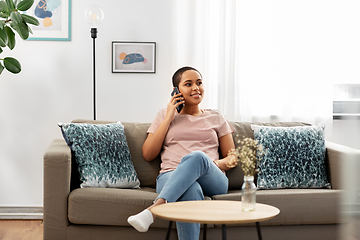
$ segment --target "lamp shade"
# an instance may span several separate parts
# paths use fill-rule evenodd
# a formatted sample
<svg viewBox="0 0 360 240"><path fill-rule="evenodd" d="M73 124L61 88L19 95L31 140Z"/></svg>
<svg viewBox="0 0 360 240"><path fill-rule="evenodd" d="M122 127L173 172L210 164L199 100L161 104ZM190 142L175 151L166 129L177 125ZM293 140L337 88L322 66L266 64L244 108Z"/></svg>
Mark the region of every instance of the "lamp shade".
<svg viewBox="0 0 360 240"><path fill-rule="evenodd" d="M104 17L104 13L102 9L98 6L93 5L87 9L85 13L85 17L86 21L90 24L92 28L97 28L99 24L103 21Z"/></svg>

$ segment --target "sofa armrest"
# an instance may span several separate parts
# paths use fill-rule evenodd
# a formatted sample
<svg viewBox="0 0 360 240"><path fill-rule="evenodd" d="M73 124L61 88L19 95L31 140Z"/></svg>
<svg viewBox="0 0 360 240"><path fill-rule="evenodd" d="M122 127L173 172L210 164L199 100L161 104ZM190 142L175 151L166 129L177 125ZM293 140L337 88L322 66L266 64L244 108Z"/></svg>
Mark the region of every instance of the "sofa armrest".
<svg viewBox="0 0 360 240"><path fill-rule="evenodd" d="M50 145L47 149L44 155L44 239L58 240L63 239L67 239L66 234L66 228L69 224L68 217L68 198L70 191L71 169L71 151L64 140L56 139Z"/></svg>
<svg viewBox="0 0 360 240"><path fill-rule="evenodd" d="M347 169L348 174L353 168L349 165L356 164L357 161L360 161L360 150L358 150L338 144L332 142L326 141L327 155L328 163L329 171L328 169L329 176L329 180L331 184L333 189L344 189L344 183L343 181L346 174L345 169Z"/></svg>

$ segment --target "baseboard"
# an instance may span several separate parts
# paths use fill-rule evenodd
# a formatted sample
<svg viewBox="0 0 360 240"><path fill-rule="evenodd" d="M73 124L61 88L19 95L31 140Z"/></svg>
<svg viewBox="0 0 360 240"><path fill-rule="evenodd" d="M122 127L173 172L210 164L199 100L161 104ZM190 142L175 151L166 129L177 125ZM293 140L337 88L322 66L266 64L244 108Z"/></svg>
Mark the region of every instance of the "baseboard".
<svg viewBox="0 0 360 240"><path fill-rule="evenodd" d="M43 219L43 208L41 207L1 207L0 205L0 219L25 219L31 219L29 220L36 219Z"/></svg>

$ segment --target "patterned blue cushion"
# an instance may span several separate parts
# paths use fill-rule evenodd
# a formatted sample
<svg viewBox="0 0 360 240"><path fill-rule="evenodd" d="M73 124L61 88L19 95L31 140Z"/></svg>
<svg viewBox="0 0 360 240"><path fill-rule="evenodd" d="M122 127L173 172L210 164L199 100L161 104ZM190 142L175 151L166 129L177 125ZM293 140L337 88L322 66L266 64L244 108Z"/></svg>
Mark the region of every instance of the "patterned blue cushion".
<svg viewBox="0 0 360 240"><path fill-rule="evenodd" d="M75 159L78 165L78 170L80 175L81 187L102 187L125 188L138 188L140 184L132 162L124 131L124 126L120 122L116 123L99 125L78 123L59 124L66 142L74 153Z"/></svg>
<svg viewBox="0 0 360 240"><path fill-rule="evenodd" d="M320 126L282 127L271 127L252 125L254 132L255 139L267 149L267 153L260 162L257 183L259 189L295 188L322 188L326 187L330 188L330 184L327 179L325 163L325 154L326 148L324 134L324 127Z"/></svg>

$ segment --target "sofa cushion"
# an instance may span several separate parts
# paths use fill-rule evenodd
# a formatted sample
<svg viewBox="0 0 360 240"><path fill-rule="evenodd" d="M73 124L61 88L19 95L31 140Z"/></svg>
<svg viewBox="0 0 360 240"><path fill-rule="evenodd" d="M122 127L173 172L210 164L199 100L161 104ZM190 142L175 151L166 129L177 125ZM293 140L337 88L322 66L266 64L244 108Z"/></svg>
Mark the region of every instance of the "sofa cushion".
<svg viewBox="0 0 360 240"><path fill-rule="evenodd" d="M68 215L69 221L75 224L109 225L128 226L130 225L126 221L129 216L137 213L150 206L156 197L158 196L153 188L131 189L96 188L79 188L70 193L68 201Z"/></svg>
<svg viewBox="0 0 360 240"><path fill-rule="evenodd" d="M137 214L152 204L154 200L158 195L153 188L144 187L140 189L125 189L103 188L79 188L71 192L68 199L68 218L70 222L74 224L95 225L126 226L130 226L127 222L127 218L132 215ZM150 226L153 228L167 228L169 224L169 221L158 218L156 218L154 223ZM175 229L175 224L172 225ZM209 200L211 198L205 198Z"/></svg>
<svg viewBox="0 0 360 240"><path fill-rule="evenodd" d="M291 188L317 188L330 187L327 177L325 165L325 156L326 148L325 144L324 127L320 126L288 127L273 127L253 125L255 139L267 150L265 155L261 160L259 164L259 171L257 181L257 188L262 189Z"/></svg>
<svg viewBox="0 0 360 240"><path fill-rule="evenodd" d="M106 187L129 188L135 188L139 187L140 183L131 160L131 156L128 147L124 131L124 126L120 122L116 123L102 124L97 125L91 124L79 123L59 124L66 142L74 153L80 175L81 187Z"/></svg>
<svg viewBox="0 0 360 240"><path fill-rule="evenodd" d="M231 123L235 130L233 134L233 136L235 144L235 148L236 148L240 145L239 144L236 140L242 139L243 137L247 138L251 138L254 139L254 132L251 127L252 123L260 126L283 127L306 126L310 126L310 124L299 122L287 122L265 123L260 123L238 122L231 122ZM239 164L238 166L226 172L226 174L229 179L229 190L241 189L243 182L243 177L244 175Z"/></svg>
<svg viewBox="0 0 360 240"><path fill-rule="evenodd" d="M161 160L159 155L155 160L148 162L142 157L141 148L147 136L147 130L151 123L121 122L124 126L126 137L132 158L133 163L142 187L156 187L156 178L159 173ZM249 137L254 139L254 134L250 124L254 124L262 126L284 127L303 126L310 126L311 124L299 122L286 122L266 123L234 122L230 122L235 129L233 136L234 140L244 137ZM229 190L240 189L243 183L243 172L239 166L226 172L226 174L229 179ZM77 119L72 121L74 123L103 124L115 122L116 121L109 121ZM237 141L235 141L235 147L239 146L238 145Z"/></svg>
<svg viewBox="0 0 360 240"><path fill-rule="evenodd" d="M159 174L161 161L160 155L152 161L148 162L143 158L142 151L142 147L145 140L147 136L147 131L151 123L133 123L123 122L125 129L125 133L128 143L132 158L133 163L141 183L141 187L149 187L156 188L156 179Z"/></svg>
<svg viewBox="0 0 360 240"><path fill-rule="evenodd" d="M157 158L150 162L148 162L143 158L142 153L142 146L147 136L147 131L151 123L124 122L121 122L124 126L125 133L129 149L131 154L131 158L133 163L142 187L156 187L156 179L159 174L161 161L160 154ZM81 119L77 119L72 121L74 123L102 124L114 123L114 121L89 120Z"/></svg>
<svg viewBox="0 0 360 240"><path fill-rule="evenodd" d="M262 225L284 225L307 224L329 224L340 223L339 210L340 212L339 201L342 191L341 190L325 189L275 189L273 190L259 190L256 194L256 202L259 203L268 204L276 207L280 209L280 214L274 218L260 223ZM241 201L241 190L233 190L225 195L218 195L211 197L215 200L230 200Z"/></svg>

